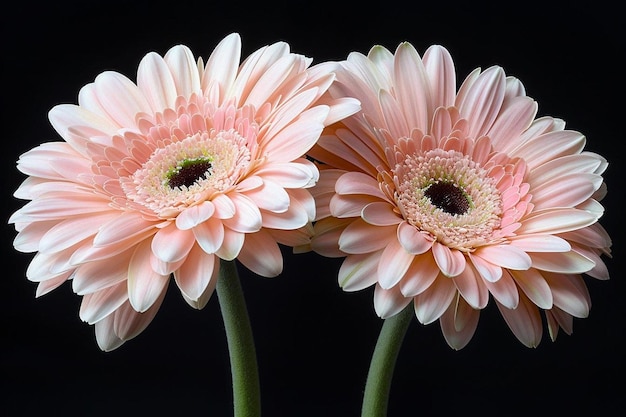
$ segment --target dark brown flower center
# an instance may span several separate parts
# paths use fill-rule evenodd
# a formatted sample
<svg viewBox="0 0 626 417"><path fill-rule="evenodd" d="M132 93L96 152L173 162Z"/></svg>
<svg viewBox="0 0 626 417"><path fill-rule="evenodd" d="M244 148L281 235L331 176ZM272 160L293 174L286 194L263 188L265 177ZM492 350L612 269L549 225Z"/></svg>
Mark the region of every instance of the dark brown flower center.
<svg viewBox="0 0 626 417"><path fill-rule="evenodd" d="M209 159L199 158L200 159L187 160L183 161L180 165L168 172L167 179L168 179L167 183L172 189L183 186L188 187L192 186L198 180L206 178L207 172L211 169L212 165Z"/></svg>
<svg viewBox="0 0 626 417"><path fill-rule="evenodd" d="M470 204L467 196L464 191L452 183L448 182L435 182L428 187L424 192L424 195L429 198L433 205L447 213L454 215L461 215L467 213L470 207Z"/></svg>

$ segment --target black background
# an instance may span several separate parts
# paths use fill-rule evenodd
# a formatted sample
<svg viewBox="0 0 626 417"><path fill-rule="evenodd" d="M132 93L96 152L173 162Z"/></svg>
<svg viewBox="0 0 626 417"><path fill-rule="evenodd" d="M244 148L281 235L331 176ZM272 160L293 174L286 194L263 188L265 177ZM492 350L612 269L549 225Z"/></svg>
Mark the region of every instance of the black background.
<svg viewBox="0 0 626 417"><path fill-rule="evenodd" d="M206 59L220 39L234 30L242 35L244 57L265 44L286 40L294 51L313 57L315 62L344 59L351 50L366 53L373 44L382 44L393 51L400 41L409 41L422 53L433 42L449 48L461 78L475 68L497 64L523 81L528 95L539 101L539 114L564 118L568 127L587 135L587 149L603 154L611 162L605 177L609 189L602 221L614 240L614 258L606 260L611 272L611 281L587 280L593 304L589 318L576 319L572 336L561 333L554 344L545 336L539 348L527 349L513 337L492 302L483 312L475 336L466 348L456 353L447 346L437 324L422 326L414 319L407 334L396 366L388 417L454 415L465 412L494 416L565 414L613 415L624 410L624 228L618 217L623 214L624 32L617 2L540 3L420 2L329 3L311 2L199 2L95 1L86 2L14 3L12 11L2 12L2 152L4 220L24 203L11 196L24 177L14 168L18 155L45 141L59 140L47 120L47 111L57 103L75 103L79 89L104 70L116 70L135 80L138 62L148 51L164 52L181 42ZM92 327L78 319L79 297L66 285L36 300L35 285L24 278L30 256L16 252L11 245L15 230L4 221L3 270L0 286L2 415L94 416L161 415L168 413L219 416L232 415L228 353L216 296L202 312L189 308L172 284L161 310L147 330L115 351L103 354L96 345ZM286 251L284 274L269 280L240 271L256 341L265 417L358 416L368 364L381 323L372 310L372 290L344 294L335 283L339 262L313 254L291 255Z"/></svg>

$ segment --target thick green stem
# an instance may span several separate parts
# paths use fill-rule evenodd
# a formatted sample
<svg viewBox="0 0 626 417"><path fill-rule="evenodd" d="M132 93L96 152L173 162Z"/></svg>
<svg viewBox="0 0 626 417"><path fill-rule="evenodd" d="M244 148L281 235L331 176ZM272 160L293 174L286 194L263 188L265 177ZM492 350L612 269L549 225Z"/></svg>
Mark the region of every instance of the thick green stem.
<svg viewBox="0 0 626 417"><path fill-rule="evenodd" d="M256 354L252 331L243 292L237 271L235 261L222 261L220 267L220 274L216 288L225 327L230 358L233 389L234 417L259 417L261 414L260 387Z"/></svg>
<svg viewBox="0 0 626 417"><path fill-rule="evenodd" d="M381 329L371 361L366 383L362 409L361 417L387 417L388 402L395 365L405 334L414 315L412 303L401 312L385 320Z"/></svg>

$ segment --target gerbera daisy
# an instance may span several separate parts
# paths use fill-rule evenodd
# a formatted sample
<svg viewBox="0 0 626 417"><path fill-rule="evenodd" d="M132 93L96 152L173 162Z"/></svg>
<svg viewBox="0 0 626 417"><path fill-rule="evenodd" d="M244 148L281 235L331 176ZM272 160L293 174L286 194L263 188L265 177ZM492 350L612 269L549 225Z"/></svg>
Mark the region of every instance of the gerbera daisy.
<svg viewBox="0 0 626 417"><path fill-rule="evenodd" d="M362 111L327 128L309 156L321 162L320 181L313 191L317 204L317 220L311 249L328 257L344 257L337 278L344 291L355 291L374 286L374 309L381 318L392 317L413 302L415 316L423 325L439 321L445 340L454 349L462 349L473 336L481 312L492 298L513 333L525 346L536 347L542 338L543 323L540 312L544 312L551 339L555 339L560 328L570 335L574 317L587 317L591 302L582 274L603 280L610 278L601 255L610 256L611 239L598 222L604 211L600 202L606 191L602 175L608 164L602 156L583 150L586 138L579 132L565 129L564 121L551 117L536 117L538 104L526 94L522 83L497 66L472 71L457 89L454 63L448 51L440 45L430 46L422 58L410 43L401 43L393 53L382 46L374 46L366 56L353 51L342 63L330 92L334 97L354 97L361 101Z"/></svg>
<svg viewBox="0 0 626 417"><path fill-rule="evenodd" d="M79 317L94 326L98 345L105 351L113 350L145 329L158 311L172 277L185 300L194 308L202 309L215 289L220 260L237 260L256 274L269 278L281 273L283 264L279 243L291 246L306 244L316 207L308 189L317 181L319 173L315 165L303 157L319 137L323 127L357 110L359 104L354 100L322 98L335 75L312 63L312 59L292 52L284 41L260 48L241 63L241 41L238 33L223 38L205 63L182 44L172 48L163 56L149 52L139 63L136 83L118 72L103 72L79 91L78 104L56 105L49 113L50 122L64 141L44 143L20 156L17 168L28 176L14 194L20 199L31 200L9 218L19 232L13 244L17 250L36 253L26 272L28 279L38 283L36 295L42 296L70 279L74 291L83 297Z"/></svg>

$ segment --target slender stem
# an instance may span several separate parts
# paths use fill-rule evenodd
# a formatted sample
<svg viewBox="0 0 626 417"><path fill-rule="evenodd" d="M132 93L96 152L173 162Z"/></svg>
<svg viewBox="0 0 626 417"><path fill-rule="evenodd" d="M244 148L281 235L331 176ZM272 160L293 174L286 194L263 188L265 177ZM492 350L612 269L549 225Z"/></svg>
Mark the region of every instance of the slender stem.
<svg viewBox="0 0 626 417"><path fill-rule="evenodd" d="M395 365L404 337L414 314L412 303L401 312L385 320L381 329L371 361L366 383L362 409L361 417L386 417L389 397Z"/></svg>
<svg viewBox="0 0 626 417"><path fill-rule="evenodd" d="M216 289L226 332L231 368L233 389L234 411L234 417L259 417L261 414L260 389L257 360L253 336L243 292L237 271L235 261L227 261L221 260L220 273Z"/></svg>

